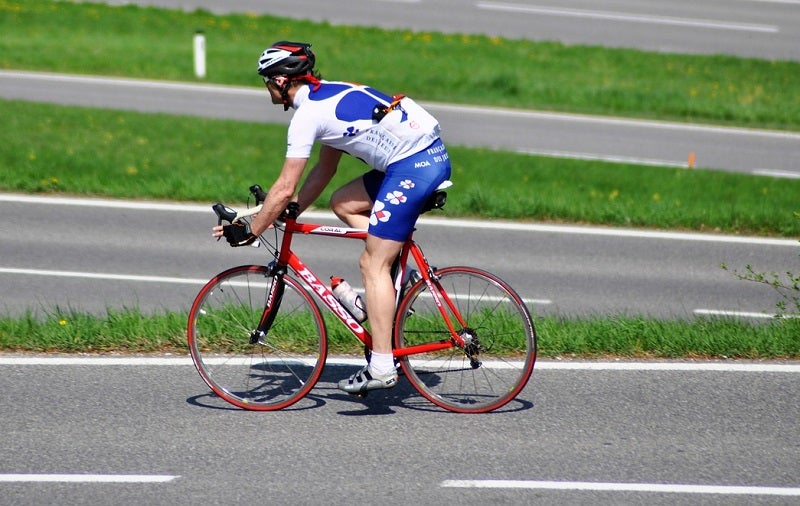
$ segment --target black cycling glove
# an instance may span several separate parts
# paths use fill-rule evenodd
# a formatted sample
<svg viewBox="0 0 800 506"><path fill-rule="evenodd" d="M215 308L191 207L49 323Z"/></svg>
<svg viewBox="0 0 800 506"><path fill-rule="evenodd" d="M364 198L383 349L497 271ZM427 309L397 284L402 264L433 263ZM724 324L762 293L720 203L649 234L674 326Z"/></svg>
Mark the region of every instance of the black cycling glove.
<svg viewBox="0 0 800 506"><path fill-rule="evenodd" d="M244 246L252 244L257 238L257 236L253 235L248 224L246 223L238 222L223 226L223 235L231 246L234 247Z"/></svg>

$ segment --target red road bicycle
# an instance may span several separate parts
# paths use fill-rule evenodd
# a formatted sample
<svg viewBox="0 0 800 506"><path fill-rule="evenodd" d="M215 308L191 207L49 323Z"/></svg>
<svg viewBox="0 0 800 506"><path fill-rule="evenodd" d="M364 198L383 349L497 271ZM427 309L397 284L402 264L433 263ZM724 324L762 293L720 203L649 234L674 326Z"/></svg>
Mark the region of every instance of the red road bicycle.
<svg viewBox="0 0 800 506"><path fill-rule="evenodd" d="M327 329L317 299L362 343L369 360L372 336L335 297L329 287L291 250L296 234L365 240L366 230L297 222L298 206L292 202L276 227L273 244L261 237L274 259L267 265L244 265L225 270L211 279L198 293L189 314L188 339L191 356L200 376L216 395L236 406L250 410L278 410L294 404L312 390L321 375L327 358ZM466 266L432 268L418 245L410 236L402 248L393 273L397 295L393 342L394 355L402 373L420 394L443 409L463 413L484 413L504 406L521 392L532 374L536 356L537 337L529 311L518 294L505 282L489 272ZM258 212L266 194L256 184L249 189L256 197L256 207L239 212L218 203L213 208L221 221L245 221ZM411 258L420 276L408 286L401 286ZM441 188L432 197L425 210L443 206L447 195Z"/></svg>

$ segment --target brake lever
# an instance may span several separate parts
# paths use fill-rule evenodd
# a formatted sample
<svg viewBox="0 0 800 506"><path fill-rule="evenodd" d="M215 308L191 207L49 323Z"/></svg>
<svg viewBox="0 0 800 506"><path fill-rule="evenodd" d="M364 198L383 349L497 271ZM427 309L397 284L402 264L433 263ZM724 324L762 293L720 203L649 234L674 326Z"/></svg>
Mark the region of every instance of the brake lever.
<svg viewBox="0 0 800 506"><path fill-rule="evenodd" d="M257 184L253 184L249 189L251 193L255 198L255 204L258 205L262 204L266 200L267 196L266 192Z"/></svg>
<svg viewBox="0 0 800 506"><path fill-rule="evenodd" d="M224 220L231 224L235 219L237 214L235 210L227 207L223 204L218 202L212 206L212 209L218 217L218 226L222 225ZM217 237L218 242L222 237Z"/></svg>

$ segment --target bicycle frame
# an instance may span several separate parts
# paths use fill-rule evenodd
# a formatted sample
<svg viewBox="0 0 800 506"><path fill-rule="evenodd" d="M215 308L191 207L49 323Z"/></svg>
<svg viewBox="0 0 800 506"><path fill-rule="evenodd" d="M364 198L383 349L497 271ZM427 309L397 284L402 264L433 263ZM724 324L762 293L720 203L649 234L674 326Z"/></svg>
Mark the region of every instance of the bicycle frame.
<svg viewBox="0 0 800 506"><path fill-rule="evenodd" d="M199 292L190 311L187 331L190 353L196 369L215 394L231 404L249 410L271 411L288 407L309 393L321 376L327 357L329 319L323 318L326 307L364 347L368 362L375 337L346 309L326 283L292 249L295 234L327 236L331 238L369 240L367 230L311 223L298 223L299 205L291 202L274 229L274 240L263 242L272 261L267 265L246 265L230 268L213 277ZM411 236L402 245L391 273L396 291L392 343L396 363L413 387L425 398L446 410L461 413L481 413L500 408L516 397L531 377L536 356L536 332L529 312L519 295L506 282L488 271L468 266L432 267ZM261 205L240 212L218 203L212 207L221 222L245 224L249 217L261 211ZM423 209L434 209L444 204L444 193L435 193ZM255 184L250 189L259 205L267 195ZM402 282L415 263L421 279Z"/></svg>
<svg viewBox="0 0 800 506"><path fill-rule="evenodd" d="M291 207L282 227L283 235L272 271L277 282L272 283L261 321L257 332L266 334L272 321L280 306L281 291L283 287L282 279L287 267L305 283L355 337L372 350L372 337L368 330L361 325L338 300L326 284L291 249L294 233L349 239L357 239L366 240L367 230L310 223L299 223ZM396 274L395 285L399 297L399 288L409 255L411 255L419 269L423 281L427 283L436 305L449 330L450 336L438 342L419 345L393 350L394 356L399 357L442 350L456 346L464 348L465 344L464 340L459 333L459 329L464 329L465 323L456 306L438 284L422 251L410 236L403 245L400 255L400 268ZM238 218L257 213L257 207L239 215Z"/></svg>

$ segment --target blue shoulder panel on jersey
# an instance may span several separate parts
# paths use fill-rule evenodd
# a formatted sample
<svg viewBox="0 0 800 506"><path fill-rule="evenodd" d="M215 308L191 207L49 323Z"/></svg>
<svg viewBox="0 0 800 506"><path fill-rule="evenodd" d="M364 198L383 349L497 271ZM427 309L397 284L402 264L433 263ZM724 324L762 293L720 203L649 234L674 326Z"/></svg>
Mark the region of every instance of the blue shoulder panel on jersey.
<svg viewBox="0 0 800 506"><path fill-rule="evenodd" d="M326 83L321 85L317 91L313 91L309 93L309 99L316 101L319 101L327 99L346 90L351 88L352 86L345 84L332 84Z"/></svg>
<svg viewBox="0 0 800 506"><path fill-rule="evenodd" d="M361 91L354 91L344 95L339 101L335 111L337 119L346 122L350 122L360 120L372 120L372 111L377 103L374 97L367 94Z"/></svg>
<svg viewBox="0 0 800 506"><path fill-rule="evenodd" d="M388 103L391 103L392 99L392 97L381 92L373 88L372 88L367 87L367 91L377 96Z"/></svg>

